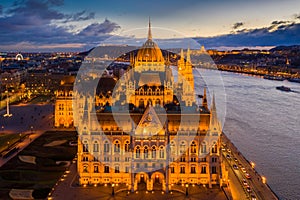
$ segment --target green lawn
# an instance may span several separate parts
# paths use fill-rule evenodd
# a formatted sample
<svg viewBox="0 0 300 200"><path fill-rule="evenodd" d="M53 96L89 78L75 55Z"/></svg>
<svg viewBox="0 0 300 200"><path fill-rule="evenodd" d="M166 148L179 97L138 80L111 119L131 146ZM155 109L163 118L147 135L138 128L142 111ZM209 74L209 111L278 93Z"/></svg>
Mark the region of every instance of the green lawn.
<svg viewBox="0 0 300 200"><path fill-rule="evenodd" d="M41 103L50 102L50 101L52 97L53 96L48 95L50 96L44 95L40 95L36 97L30 101L30 104L37 104Z"/></svg>
<svg viewBox="0 0 300 200"><path fill-rule="evenodd" d="M73 132L68 131L62 132L54 131L45 133L34 141L20 153L0 168L0 197L4 196L8 197L9 189L34 189L34 197L44 199L57 181L65 171L67 169L62 165L57 165L55 161L71 161L75 156L77 152L77 147L69 146L69 141L73 141L77 139L77 132L73 131ZM36 164L22 162L18 157L18 155L36 156ZM57 140L67 140L67 142L58 146L46 147L44 145Z"/></svg>
<svg viewBox="0 0 300 200"><path fill-rule="evenodd" d="M7 149L9 145L10 147L12 145L14 144L20 140L20 135L18 134L2 134L4 135L0 135L0 153ZM23 138L25 135L26 134L21 134L21 138ZM8 143L9 141L9 144Z"/></svg>

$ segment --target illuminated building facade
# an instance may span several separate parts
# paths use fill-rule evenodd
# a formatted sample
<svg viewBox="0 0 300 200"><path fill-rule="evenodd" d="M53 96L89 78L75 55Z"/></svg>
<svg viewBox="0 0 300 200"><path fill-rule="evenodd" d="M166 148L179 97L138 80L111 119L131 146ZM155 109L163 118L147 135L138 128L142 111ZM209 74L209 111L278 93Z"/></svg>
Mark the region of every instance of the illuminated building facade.
<svg viewBox="0 0 300 200"><path fill-rule="evenodd" d="M129 68L122 78L110 85L110 89L100 86L101 93L101 97L74 91L75 102L73 106L74 114L74 124L77 128L79 136L78 145L78 163L79 183L83 185L106 184L125 184L130 191L140 190L143 184L149 190L160 189L167 192L177 185L188 184L206 184L210 187L221 184L221 164L220 141L221 127L217 117L214 97L210 110L207 103L206 90L204 92L202 105L197 105L194 90L194 80L192 72L192 65L190 60L189 49L185 60L181 51L181 58L178 62L178 78L175 82L172 70L157 44L152 39L151 27L149 22L148 39L135 55L131 55Z"/></svg>

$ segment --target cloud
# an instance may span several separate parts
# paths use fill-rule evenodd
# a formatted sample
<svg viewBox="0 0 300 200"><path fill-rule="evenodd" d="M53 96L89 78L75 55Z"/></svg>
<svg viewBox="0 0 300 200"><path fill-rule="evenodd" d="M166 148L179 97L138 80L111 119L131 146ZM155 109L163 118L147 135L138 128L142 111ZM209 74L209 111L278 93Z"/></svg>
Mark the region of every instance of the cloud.
<svg viewBox="0 0 300 200"><path fill-rule="evenodd" d="M231 34L224 35L212 37L201 37L195 38L199 43L204 45L208 48L215 48L227 46L227 47L254 46L268 46L291 45L295 45L300 44L300 23L291 22L289 23L274 22L268 27L259 28L253 29L243 29ZM276 27L274 30L274 25Z"/></svg>
<svg viewBox="0 0 300 200"><path fill-rule="evenodd" d="M3 11L3 7L4 6L0 5L0 15L2 15Z"/></svg>
<svg viewBox="0 0 300 200"><path fill-rule="evenodd" d="M294 17L296 19L300 19L300 14L295 14Z"/></svg>
<svg viewBox="0 0 300 200"><path fill-rule="evenodd" d="M15 44L23 45L19 48L28 49L33 49L34 45L38 50L41 46L45 49L49 46L56 48L61 48L65 44L72 49L70 43L79 44L86 43L87 48L96 46L101 41L109 37L112 32L120 28L118 24L107 19L106 19L101 23L94 23L81 30L76 33L72 30L76 30L76 26L70 22L86 21L89 20L94 19L96 13L84 11L80 11L76 13L63 13L57 8L63 4L63 0L22 0L20 1L15 1L12 6L3 10L3 15L0 15L0 51L13 50ZM78 45L74 45L74 48L78 48Z"/></svg>
<svg viewBox="0 0 300 200"><path fill-rule="evenodd" d="M115 31L121 27L117 24L107 19L104 19L106 20L102 23L94 23L88 26L82 30L79 34L79 35L88 36L97 36L110 33Z"/></svg>
<svg viewBox="0 0 300 200"><path fill-rule="evenodd" d="M232 28L235 29L237 29L243 26L245 24L242 22L238 22L234 24Z"/></svg>
<svg viewBox="0 0 300 200"><path fill-rule="evenodd" d="M68 19L64 20L64 23L68 22L77 21L77 22L80 21L84 21L92 19L96 18L95 17L95 13L93 12L87 13L86 11L82 11L74 14L68 15L66 18Z"/></svg>
<svg viewBox="0 0 300 200"><path fill-rule="evenodd" d="M277 25L290 23L290 21L274 21L270 24L275 25Z"/></svg>

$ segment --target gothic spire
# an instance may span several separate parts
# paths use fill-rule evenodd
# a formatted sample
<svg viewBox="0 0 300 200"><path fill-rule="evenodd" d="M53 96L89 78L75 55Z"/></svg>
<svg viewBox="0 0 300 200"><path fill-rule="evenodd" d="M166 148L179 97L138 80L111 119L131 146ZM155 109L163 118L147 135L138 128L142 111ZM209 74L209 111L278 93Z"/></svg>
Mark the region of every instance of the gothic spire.
<svg viewBox="0 0 300 200"><path fill-rule="evenodd" d="M151 27L151 21L149 16L149 21L148 34L148 40L152 40L152 36Z"/></svg>
<svg viewBox="0 0 300 200"><path fill-rule="evenodd" d="M216 111L215 97L215 95L213 92L213 96L211 108L212 111Z"/></svg>
<svg viewBox="0 0 300 200"><path fill-rule="evenodd" d="M188 47L187 51L186 60L188 63L191 63L190 52L190 48Z"/></svg>
<svg viewBox="0 0 300 200"><path fill-rule="evenodd" d="M184 56L183 49L181 49L180 56L180 60L184 60Z"/></svg>
<svg viewBox="0 0 300 200"><path fill-rule="evenodd" d="M208 109L207 99L206 88L204 88L204 92L202 100L202 106L206 109Z"/></svg>

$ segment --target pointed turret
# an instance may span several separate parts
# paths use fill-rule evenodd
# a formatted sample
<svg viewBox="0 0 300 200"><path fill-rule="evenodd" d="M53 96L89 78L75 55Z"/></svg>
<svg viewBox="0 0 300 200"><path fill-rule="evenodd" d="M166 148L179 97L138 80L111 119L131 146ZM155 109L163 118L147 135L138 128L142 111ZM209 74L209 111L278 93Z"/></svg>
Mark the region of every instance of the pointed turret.
<svg viewBox="0 0 300 200"><path fill-rule="evenodd" d="M202 100L202 106L206 109L208 110L207 98L206 89L207 88L204 88L204 92Z"/></svg>
<svg viewBox="0 0 300 200"><path fill-rule="evenodd" d="M211 132L217 132L215 131L220 132L221 130L221 128L217 115L215 100L215 95L213 94L212 104L211 106L210 113L211 111L210 127Z"/></svg>
<svg viewBox="0 0 300 200"><path fill-rule="evenodd" d="M211 111L216 111L215 97L215 94L213 93L212 105L211 106Z"/></svg>
<svg viewBox="0 0 300 200"><path fill-rule="evenodd" d="M83 126L87 126L88 124L88 104L87 97L85 97L85 101L84 108L83 116L82 120Z"/></svg>
<svg viewBox="0 0 300 200"><path fill-rule="evenodd" d="M187 49L186 61L187 63L191 63L190 50L190 48Z"/></svg>
<svg viewBox="0 0 300 200"><path fill-rule="evenodd" d="M149 16L149 21L148 34L148 40L152 40L152 36L151 27L151 21Z"/></svg>
<svg viewBox="0 0 300 200"><path fill-rule="evenodd" d="M184 60L184 54L183 49L181 49L180 56L180 60Z"/></svg>

